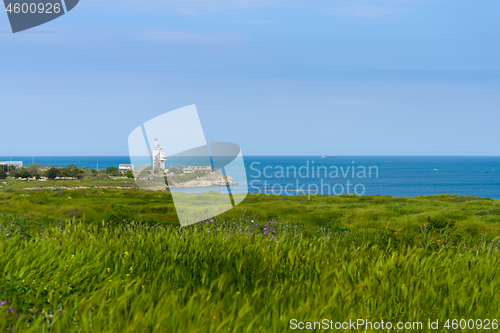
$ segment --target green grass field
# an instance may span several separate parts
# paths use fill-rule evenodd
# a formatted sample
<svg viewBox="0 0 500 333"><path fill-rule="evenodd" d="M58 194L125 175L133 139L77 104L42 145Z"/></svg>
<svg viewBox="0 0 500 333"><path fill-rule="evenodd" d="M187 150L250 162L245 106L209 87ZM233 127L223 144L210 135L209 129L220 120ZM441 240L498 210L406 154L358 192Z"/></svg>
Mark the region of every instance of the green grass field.
<svg viewBox="0 0 500 333"><path fill-rule="evenodd" d="M439 331L456 331L451 320L472 319L494 330L495 320L500 319L500 261L499 200L447 195L412 198L373 196L297 196L251 195L238 207L224 214L192 226L180 229L169 191L140 191L124 180L115 180L112 185L98 185L83 181L64 181L46 182L46 186L55 188L35 191L22 189L34 185L8 179L0 191L0 332L291 332L291 319L299 322L328 320L334 322L364 319L373 322L422 322L425 329L429 320L440 322ZM70 189L79 186L108 186L129 188L104 188ZM352 331L373 331L363 325ZM443 327L449 318L449 328Z"/></svg>

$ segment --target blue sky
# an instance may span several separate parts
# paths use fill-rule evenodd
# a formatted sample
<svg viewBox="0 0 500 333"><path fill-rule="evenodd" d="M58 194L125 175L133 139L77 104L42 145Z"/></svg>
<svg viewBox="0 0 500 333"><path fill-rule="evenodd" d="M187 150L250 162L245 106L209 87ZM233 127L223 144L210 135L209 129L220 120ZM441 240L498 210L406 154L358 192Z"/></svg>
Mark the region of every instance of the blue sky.
<svg viewBox="0 0 500 333"><path fill-rule="evenodd" d="M21 155L128 155L127 138L131 131L144 122L165 112L196 103L207 141L227 141L239 144L246 155L500 155L500 22L497 18L500 6L497 1L393 1L234 0L192 1L82 0L74 10L58 19L22 33L12 35L6 14L0 14L0 119L1 132L0 156Z"/></svg>

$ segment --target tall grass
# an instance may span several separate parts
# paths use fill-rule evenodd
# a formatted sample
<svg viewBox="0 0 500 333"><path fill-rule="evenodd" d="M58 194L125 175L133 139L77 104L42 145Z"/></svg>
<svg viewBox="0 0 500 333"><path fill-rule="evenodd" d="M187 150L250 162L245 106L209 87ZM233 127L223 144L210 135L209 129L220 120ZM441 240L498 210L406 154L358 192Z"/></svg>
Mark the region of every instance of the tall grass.
<svg viewBox="0 0 500 333"><path fill-rule="evenodd" d="M480 235L454 243L445 243L445 230L423 229L417 242L394 244L392 236L383 242L368 239L370 233L325 229L318 234L308 235L297 226L274 221L256 222L249 217L232 222L214 220L187 228L129 223L125 225L87 224L76 221L68 222L47 230L23 230L23 222L4 220L0 240L0 331L35 332L283 332L289 329L291 319L302 321L365 319L391 321L423 321L451 318L500 318L500 260L497 240L487 241Z"/></svg>

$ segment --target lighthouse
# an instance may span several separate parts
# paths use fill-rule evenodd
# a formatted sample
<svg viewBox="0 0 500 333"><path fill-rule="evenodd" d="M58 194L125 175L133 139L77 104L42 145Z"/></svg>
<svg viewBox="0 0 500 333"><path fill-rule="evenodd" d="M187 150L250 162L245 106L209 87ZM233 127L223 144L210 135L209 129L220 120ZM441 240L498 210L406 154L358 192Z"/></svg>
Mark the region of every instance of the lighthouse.
<svg viewBox="0 0 500 333"><path fill-rule="evenodd" d="M155 138L155 146L153 150L153 168L155 172L162 172L165 168L165 161L167 160L166 155L162 150L158 142L158 138Z"/></svg>

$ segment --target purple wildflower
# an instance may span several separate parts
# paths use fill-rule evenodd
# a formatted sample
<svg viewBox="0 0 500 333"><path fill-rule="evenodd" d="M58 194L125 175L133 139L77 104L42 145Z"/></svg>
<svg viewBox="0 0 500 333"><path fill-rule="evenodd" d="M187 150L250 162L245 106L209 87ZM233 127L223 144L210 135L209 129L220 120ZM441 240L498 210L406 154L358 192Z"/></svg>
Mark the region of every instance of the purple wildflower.
<svg viewBox="0 0 500 333"><path fill-rule="evenodd" d="M0 304L0 306L3 306L6 302L7 301L2 301Z"/></svg>
<svg viewBox="0 0 500 333"><path fill-rule="evenodd" d="M14 309L13 311L13 308L9 307L8 310L9 312L13 313Z"/></svg>

